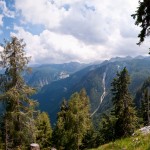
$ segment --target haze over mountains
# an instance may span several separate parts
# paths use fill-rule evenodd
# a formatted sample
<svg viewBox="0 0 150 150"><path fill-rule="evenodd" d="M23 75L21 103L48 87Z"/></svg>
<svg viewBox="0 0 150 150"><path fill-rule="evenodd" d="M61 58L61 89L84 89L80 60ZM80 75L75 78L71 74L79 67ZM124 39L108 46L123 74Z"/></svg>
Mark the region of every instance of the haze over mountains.
<svg viewBox="0 0 150 150"><path fill-rule="evenodd" d="M27 83L37 88L40 88L54 81L55 81L69 77L70 75L83 68L87 66L87 64L83 64L76 62L69 62L71 63L57 64L47 64L39 65L31 67L32 68L32 72L28 74L25 74L24 77Z"/></svg>
<svg viewBox="0 0 150 150"><path fill-rule="evenodd" d="M140 56L134 58L127 56L129 57L122 58L118 57L107 60L99 64L82 64L73 62L64 64L58 64L42 65L37 67L33 67L33 73L29 76L25 76L27 83L38 88L38 92L32 97L40 102L39 108L43 111L45 111L49 113L52 123L54 123L62 101L64 98L67 99L75 92L85 88L90 99L91 109L91 113L95 111L100 102L101 95L102 95L104 90L104 86L102 82L105 72L105 86L106 94L98 110L95 115L109 110L112 105L111 100L111 93L110 91L111 87L111 83L117 72L121 70L125 67L128 69L131 79L130 89L132 93L133 97L134 97L138 89L142 86L143 82L147 79L150 73L150 57L146 57Z"/></svg>

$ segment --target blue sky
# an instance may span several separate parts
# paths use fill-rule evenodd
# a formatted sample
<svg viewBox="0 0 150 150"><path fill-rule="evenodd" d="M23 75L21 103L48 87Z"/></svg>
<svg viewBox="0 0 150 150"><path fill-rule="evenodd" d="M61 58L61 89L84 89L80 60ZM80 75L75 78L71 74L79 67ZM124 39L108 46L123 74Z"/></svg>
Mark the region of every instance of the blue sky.
<svg viewBox="0 0 150 150"><path fill-rule="evenodd" d="M127 56L148 55L148 50L149 44L147 39L140 47L135 44L139 41L138 40L137 36L139 32L139 28L134 25L134 20L130 17L135 11L138 4L138 0L128 0L124 1L120 0L115 0L115 2L111 0L42 0L38 0L34 1L30 0L0 0L0 42L2 43L4 38L8 39L12 36L16 36L19 38L23 38L25 43L27 44L25 51L26 50L27 55L32 56L32 63L61 63L73 61L76 61L88 63L94 61L109 59L112 57L120 56L121 57Z"/></svg>

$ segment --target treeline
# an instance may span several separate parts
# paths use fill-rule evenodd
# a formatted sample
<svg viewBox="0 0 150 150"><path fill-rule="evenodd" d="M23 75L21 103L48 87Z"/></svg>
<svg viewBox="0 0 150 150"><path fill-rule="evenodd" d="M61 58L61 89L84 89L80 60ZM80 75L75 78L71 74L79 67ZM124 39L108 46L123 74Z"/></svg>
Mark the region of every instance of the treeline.
<svg viewBox="0 0 150 150"><path fill-rule="evenodd" d="M11 41L5 41L1 55L1 60L0 64L3 72L0 77L0 100L3 110L0 117L0 149L24 150L29 149L29 145L32 143L38 143L41 149L46 150L51 149L53 146L59 150L75 150L92 148L116 139L126 137L132 135L137 128L142 125L150 125L150 116L149 111L150 107L149 102L149 88L150 80L148 79L143 85L142 89L138 91L137 95L141 94L141 102L138 101L139 105L138 109L134 106L133 99L128 89L130 82L130 77L126 68L116 74L116 78L112 82L112 100L113 106L110 112L102 115L101 120L96 126L93 125L93 121L90 115L90 108L89 99L84 88L79 92L74 93L69 100L63 100L60 110L57 116L57 121L52 131L52 129L49 118L47 113L38 111L36 108L38 103L29 97L37 91L25 84L22 74L26 71L31 71L27 66L30 58L26 56L24 51L25 45L23 41L16 38L17 37L12 37Z"/></svg>

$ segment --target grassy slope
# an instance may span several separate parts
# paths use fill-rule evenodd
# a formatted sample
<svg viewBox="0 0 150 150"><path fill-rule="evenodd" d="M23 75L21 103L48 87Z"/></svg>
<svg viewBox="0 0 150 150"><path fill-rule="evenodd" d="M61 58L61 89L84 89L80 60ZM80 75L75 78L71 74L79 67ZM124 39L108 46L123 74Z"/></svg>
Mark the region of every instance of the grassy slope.
<svg viewBox="0 0 150 150"><path fill-rule="evenodd" d="M98 148L92 149L90 150L150 150L150 134L146 135L138 135L127 138L122 139L118 140L114 141L116 142L111 142L107 144L103 145Z"/></svg>

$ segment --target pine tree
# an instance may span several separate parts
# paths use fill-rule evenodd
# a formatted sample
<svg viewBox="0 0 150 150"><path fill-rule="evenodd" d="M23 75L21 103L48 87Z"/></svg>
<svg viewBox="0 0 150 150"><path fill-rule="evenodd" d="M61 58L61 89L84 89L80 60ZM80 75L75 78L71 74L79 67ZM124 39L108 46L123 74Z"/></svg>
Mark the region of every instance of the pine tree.
<svg viewBox="0 0 150 150"><path fill-rule="evenodd" d="M102 144L115 140L115 126L116 120L115 116L109 114L107 115L108 114L103 114L99 127L99 132L100 142L99 140L100 144Z"/></svg>
<svg viewBox="0 0 150 150"><path fill-rule="evenodd" d="M68 133L70 132L68 132L70 128L69 123L68 115L69 109L68 102L64 99L61 105L60 112L58 112L57 119L57 125L56 123L55 127L53 131L52 137L53 145L56 146L57 149L62 150L66 149L67 150L67 145L69 136Z"/></svg>
<svg viewBox="0 0 150 150"><path fill-rule="evenodd" d="M150 1L148 0L143 0L141 1L139 0L139 6L136 11L136 13L131 16L135 19L135 25L140 26L142 28L138 36L140 39L138 44L140 45L143 41L144 41L145 37L150 35Z"/></svg>
<svg viewBox="0 0 150 150"><path fill-rule="evenodd" d="M80 93L74 93L71 97L68 103L65 100L62 104L60 113L58 113L58 118L56 126L54 130L54 136L56 140L57 138L57 142L54 143L58 149L63 149L67 150L74 149L78 150L82 144L82 141L84 137L90 129L91 127L91 123L89 109L89 100L86 94L85 90L81 90ZM59 144L59 148L58 146Z"/></svg>
<svg viewBox="0 0 150 150"><path fill-rule="evenodd" d="M150 125L150 98L148 88L146 88L143 93L143 96L141 102L141 111L144 125Z"/></svg>
<svg viewBox="0 0 150 150"><path fill-rule="evenodd" d="M73 143L72 141L72 145L73 149L79 149L80 145L82 145L82 140L91 126L90 116L89 111L90 113L89 106L89 100L84 89L82 89L79 94L77 93L73 94L69 102L69 107L71 111L70 111L69 115L72 125L71 123L72 129L72 138L71 136Z"/></svg>
<svg viewBox="0 0 150 150"><path fill-rule="evenodd" d="M28 69L27 65L29 61L29 57L26 57L24 51L25 45L22 40L17 39L16 37L12 37L10 42L6 41L4 45L3 46L3 50L1 53L1 66L5 71L3 75L2 73L0 80L1 80L0 87L1 92L0 99L3 102L5 110L4 120L5 128L5 149L12 148L18 148L23 149L24 146L30 144L28 143L33 142L35 141L35 137L34 130L35 132L34 117L34 110L36 103L36 102L29 98L35 91L34 89L26 85L23 79L22 74L24 71L28 70Z"/></svg>
<svg viewBox="0 0 150 150"><path fill-rule="evenodd" d="M36 119L37 132L36 141L40 146L41 149L47 149L51 146L52 130L49 118L47 113L43 112L41 113L39 113L38 117Z"/></svg>
<svg viewBox="0 0 150 150"><path fill-rule="evenodd" d="M136 128L136 124L137 120L135 109L133 105L133 101L130 94L128 90L128 86L130 82L130 78L128 72L126 68L125 68L119 73L117 73L117 77L113 80L112 85L112 93L113 97L112 100L114 108L114 110L113 111L116 118L115 129L115 135L117 138L122 137L128 136L132 134L133 133L135 128Z"/></svg>

